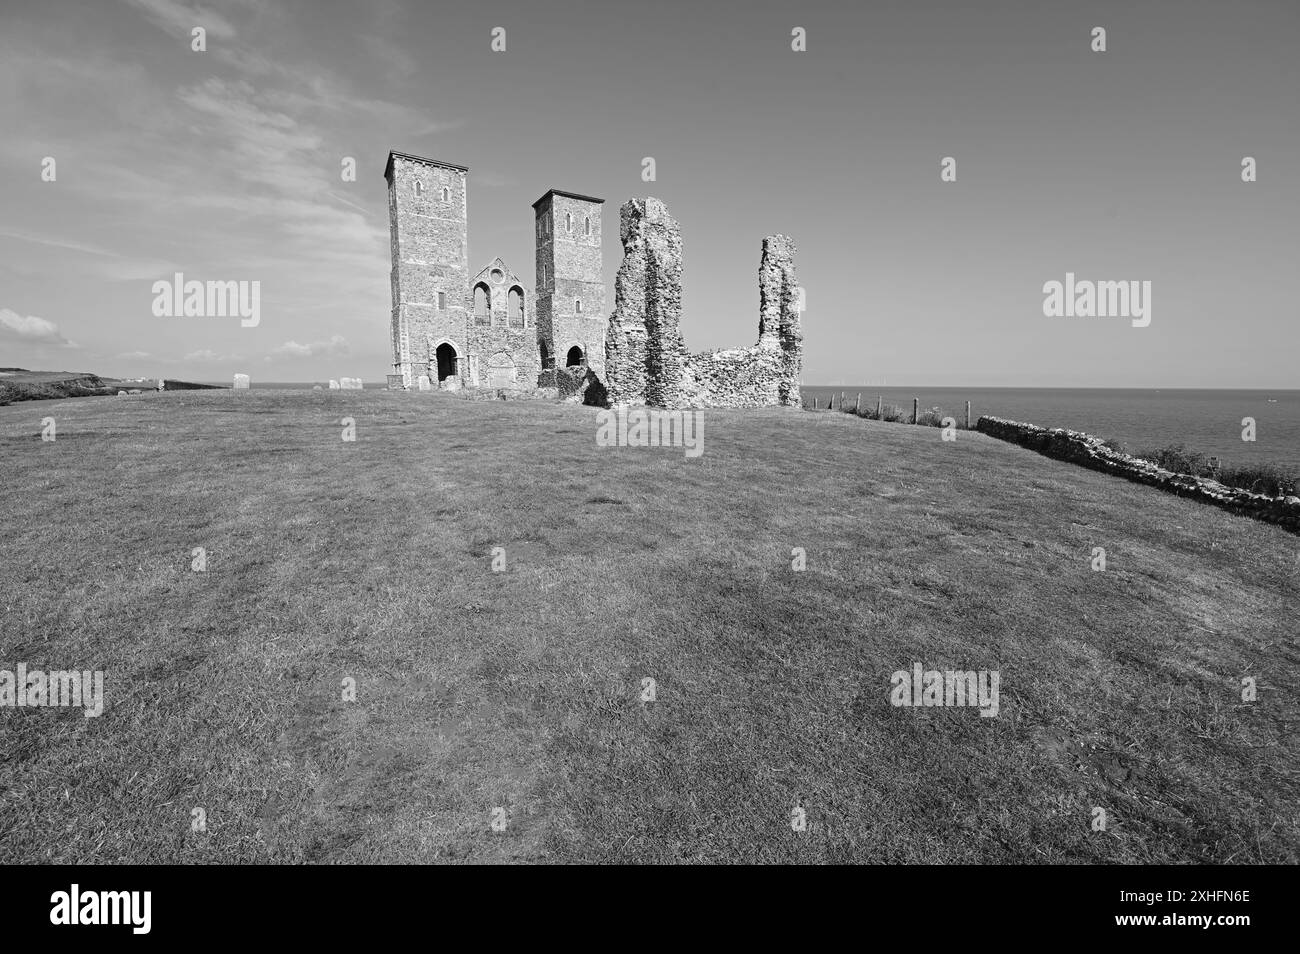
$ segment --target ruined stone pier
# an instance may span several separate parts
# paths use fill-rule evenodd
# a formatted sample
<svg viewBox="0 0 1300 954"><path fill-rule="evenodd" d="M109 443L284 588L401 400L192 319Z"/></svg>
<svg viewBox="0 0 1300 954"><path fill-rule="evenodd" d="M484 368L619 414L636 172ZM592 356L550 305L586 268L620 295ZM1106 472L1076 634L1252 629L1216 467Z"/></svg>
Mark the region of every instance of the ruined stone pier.
<svg viewBox="0 0 1300 954"><path fill-rule="evenodd" d="M679 225L659 199L631 199L621 208L620 231L625 255L616 279L616 300L606 336L606 384L610 405L642 404L652 407L710 407L799 406L802 359L801 314L804 299L795 274L793 240L781 234L764 238L759 272L760 292L759 338L756 346L690 355L685 348L679 328L682 312L682 247Z"/></svg>

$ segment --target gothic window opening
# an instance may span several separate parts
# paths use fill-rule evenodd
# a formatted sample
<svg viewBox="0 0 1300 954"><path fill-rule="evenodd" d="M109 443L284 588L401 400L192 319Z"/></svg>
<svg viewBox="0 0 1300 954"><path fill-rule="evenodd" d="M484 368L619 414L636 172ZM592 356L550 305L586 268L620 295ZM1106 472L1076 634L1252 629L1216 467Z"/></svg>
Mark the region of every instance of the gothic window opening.
<svg viewBox="0 0 1300 954"><path fill-rule="evenodd" d="M523 290L517 286L513 286L509 289L508 298L508 322L510 327L521 328L525 327L525 315Z"/></svg>

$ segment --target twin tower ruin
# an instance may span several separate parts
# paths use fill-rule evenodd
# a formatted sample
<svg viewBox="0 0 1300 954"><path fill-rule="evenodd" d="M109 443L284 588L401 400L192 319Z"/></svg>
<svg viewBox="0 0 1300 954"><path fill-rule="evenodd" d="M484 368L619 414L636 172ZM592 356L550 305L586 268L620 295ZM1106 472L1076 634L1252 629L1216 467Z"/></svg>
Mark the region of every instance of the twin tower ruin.
<svg viewBox="0 0 1300 954"><path fill-rule="evenodd" d="M617 275L614 311L607 315L602 255L602 199L551 189L533 204L536 284L531 291L499 256L471 275L469 270L467 198L468 167L391 151L384 171L388 186L392 265L392 387L506 391L518 394L586 396L588 403L681 407L798 405L802 355L801 314L804 300L794 272L794 242L781 234L764 239L760 272L759 341L751 348L689 354L680 335L682 250L679 226L657 199L632 199L621 208L620 233L625 255Z"/></svg>

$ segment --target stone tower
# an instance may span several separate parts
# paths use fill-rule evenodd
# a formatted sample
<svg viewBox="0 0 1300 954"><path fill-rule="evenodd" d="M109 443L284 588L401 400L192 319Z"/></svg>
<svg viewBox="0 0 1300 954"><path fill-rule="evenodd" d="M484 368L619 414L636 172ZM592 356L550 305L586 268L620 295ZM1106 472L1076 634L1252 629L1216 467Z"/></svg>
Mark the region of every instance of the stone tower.
<svg viewBox="0 0 1300 954"><path fill-rule="evenodd" d="M467 167L390 151L384 173L388 184L392 266L392 301L391 330L394 373L400 373L407 388L412 387L416 377L427 374L434 383L465 374L468 318L472 304L468 299Z"/></svg>
<svg viewBox="0 0 1300 954"><path fill-rule="evenodd" d="M601 248L602 234L601 214L603 199L552 189L534 203L536 246L536 323L538 344L544 367L564 367L571 363L584 363L603 378L605 360L604 347L606 327L605 296Z"/></svg>

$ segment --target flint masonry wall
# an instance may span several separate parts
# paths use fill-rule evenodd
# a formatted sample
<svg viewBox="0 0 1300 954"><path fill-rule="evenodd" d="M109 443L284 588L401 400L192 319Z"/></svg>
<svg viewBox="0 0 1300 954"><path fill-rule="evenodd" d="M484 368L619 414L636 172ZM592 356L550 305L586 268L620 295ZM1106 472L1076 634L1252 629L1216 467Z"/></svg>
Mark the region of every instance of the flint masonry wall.
<svg viewBox="0 0 1300 954"><path fill-rule="evenodd" d="M714 351L694 355L687 353L680 334L682 250L679 225L659 200L651 198L630 200L620 210L620 230L625 256L616 278L616 299L606 335L606 389L611 405L642 404L653 407L744 407L800 404L799 379L802 363L802 338L793 240L781 235L765 238L760 269L759 342L751 348Z"/></svg>
<svg viewBox="0 0 1300 954"><path fill-rule="evenodd" d="M1101 438L1081 432L1059 429L1047 429L1028 424L984 416L977 422L976 429L991 436L1027 447L1049 457L1074 463L1183 496L1190 497L1300 533L1300 497L1277 498L1223 485L1214 480L1173 473L1147 461L1122 453L1104 445Z"/></svg>

